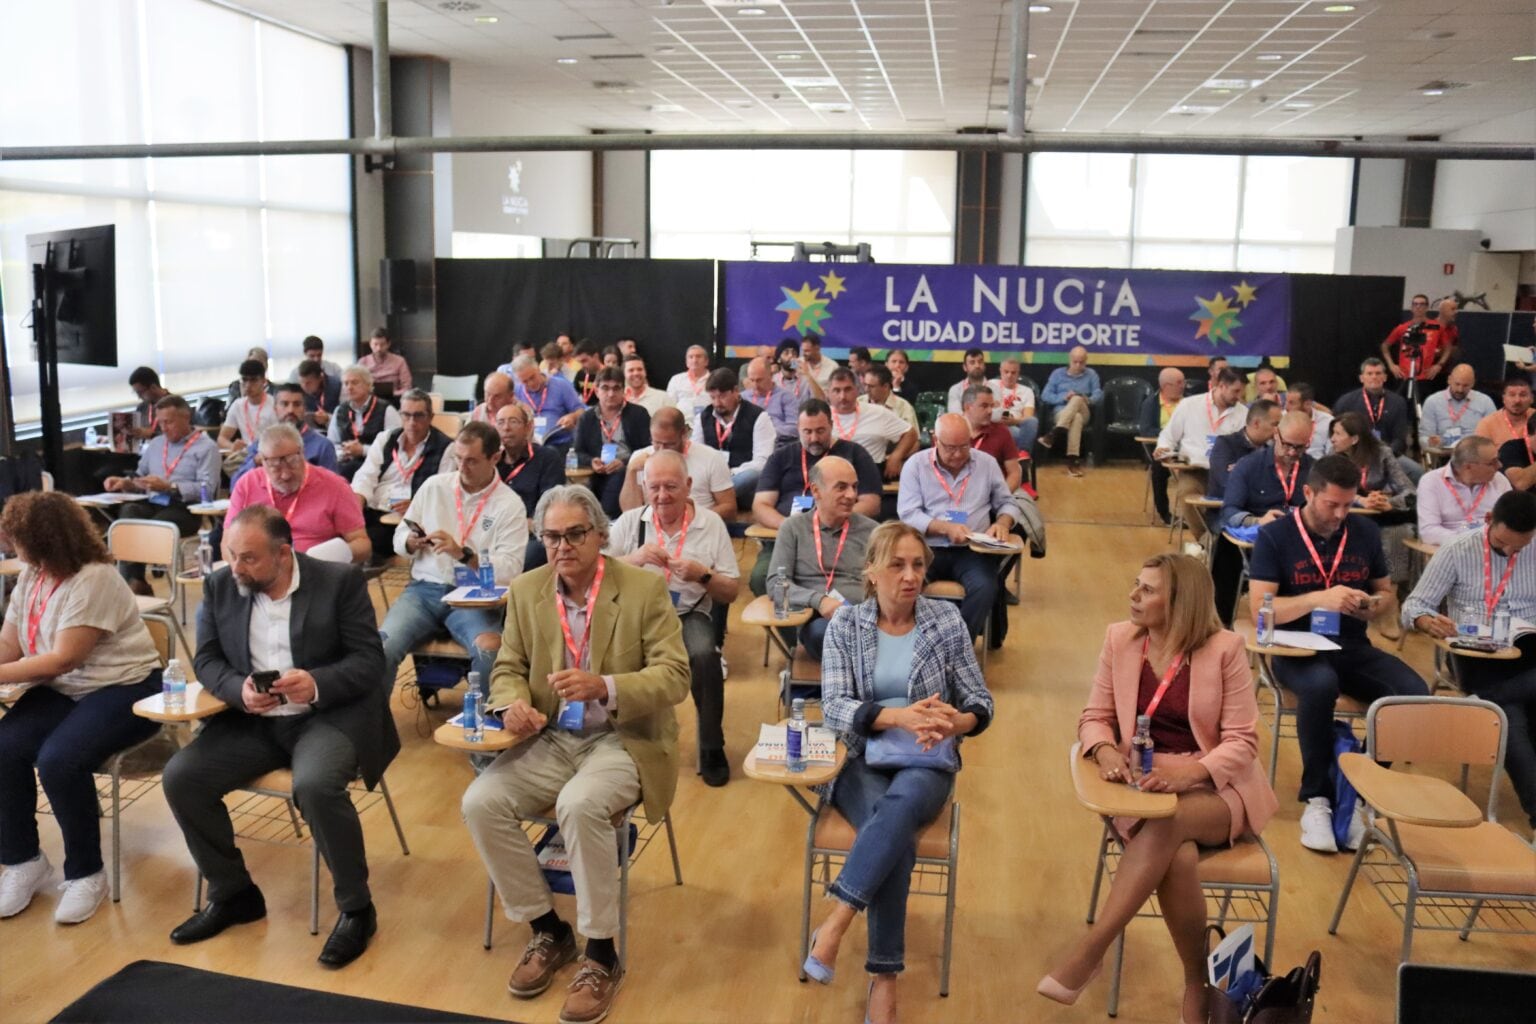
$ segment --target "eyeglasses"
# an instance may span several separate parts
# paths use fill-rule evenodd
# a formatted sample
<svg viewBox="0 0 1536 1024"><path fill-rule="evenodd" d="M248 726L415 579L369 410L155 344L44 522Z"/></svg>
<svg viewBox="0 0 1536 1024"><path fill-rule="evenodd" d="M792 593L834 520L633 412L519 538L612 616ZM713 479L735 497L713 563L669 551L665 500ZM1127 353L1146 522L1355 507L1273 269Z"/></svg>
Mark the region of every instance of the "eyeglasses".
<svg viewBox="0 0 1536 1024"><path fill-rule="evenodd" d="M409 412L402 410L398 413L402 419L415 420L425 420L430 418L430 413L423 411Z"/></svg>
<svg viewBox="0 0 1536 1024"><path fill-rule="evenodd" d="M304 464L305 459L303 453L293 453L283 456L263 455L261 459L263 466L270 467L285 466L289 468L298 468Z"/></svg>
<svg viewBox="0 0 1536 1024"><path fill-rule="evenodd" d="M563 533L551 531L545 531L540 534L540 539L547 551L554 551L562 542L573 548L579 547L593 531L593 527L573 527Z"/></svg>
<svg viewBox="0 0 1536 1024"><path fill-rule="evenodd" d="M1282 438L1277 438L1276 443L1278 448L1294 453L1303 451L1307 448L1309 441L1294 443L1286 441Z"/></svg>

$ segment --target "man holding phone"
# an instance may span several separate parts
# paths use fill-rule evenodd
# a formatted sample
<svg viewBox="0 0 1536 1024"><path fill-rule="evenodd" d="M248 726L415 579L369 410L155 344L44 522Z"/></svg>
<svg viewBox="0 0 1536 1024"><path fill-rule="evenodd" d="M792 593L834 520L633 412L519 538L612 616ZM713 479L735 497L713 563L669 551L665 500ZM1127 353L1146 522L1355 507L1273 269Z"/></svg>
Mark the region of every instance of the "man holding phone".
<svg viewBox="0 0 1536 1024"><path fill-rule="evenodd" d="M1297 730L1303 765L1299 799L1307 805L1301 816L1301 845L1318 852L1336 852L1339 847L1333 825L1331 769L1333 762L1333 712L1341 692L1366 705L1383 696L1427 696L1424 680L1398 658L1374 647L1367 636L1367 624L1392 586L1379 528L1366 516L1350 515L1359 489L1359 472L1347 456L1334 454L1315 462L1304 484L1305 504L1261 528L1250 559L1250 607L1255 622L1266 597L1273 596L1276 628L1323 634L1339 645L1337 650L1321 651L1311 658L1274 658L1275 679L1297 697ZM1355 849L1365 831L1358 805L1344 847Z"/></svg>
<svg viewBox="0 0 1536 1024"><path fill-rule="evenodd" d="M198 867L209 883L209 903L171 932L171 941L183 945L212 938L231 926L263 919L267 909L234 841L225 795L268 771L291 768L295 799L331 872L339 918L320 955L320 964L339 968L362 955L377 927L362 831L348 787L359 776L372 789L400 748L386 693L377 684L384 660L363 576L349 566L319 561L295 552L288 522L271 506L253 505L231 519L224 538L229 565L208 577L197 630L196 676L229 709L209 719L197 737L170 760L162 777L166 799Z"/></svg>
<svg viewBox="0 0 1536 1024"><path fill-rule="evenodd" d="M380 628L386 659L386 693L393 684L400 664L412 649L445 628L470 655L470 670L479 673L482 687L488 686L492 661L500 644L501 618L500 608L456 608L443 603L443 597L490 565L497 586L507 586L520 573L528 540L527 519L523 502L500 479L498 468L502 445L497 430L487 423L471 422L463 427L451 446L458 470L433 476L421 484L393 535L393 552L411 558L411 582L392 604Z"/></svg>

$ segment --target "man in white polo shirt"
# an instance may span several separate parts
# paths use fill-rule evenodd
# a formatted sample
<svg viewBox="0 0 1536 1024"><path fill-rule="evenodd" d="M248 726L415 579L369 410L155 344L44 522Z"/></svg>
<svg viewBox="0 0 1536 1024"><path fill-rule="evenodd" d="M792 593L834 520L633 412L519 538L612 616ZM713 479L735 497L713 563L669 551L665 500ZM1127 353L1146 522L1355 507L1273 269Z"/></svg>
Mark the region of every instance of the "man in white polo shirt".
<svg viewBox="0 0 1536 1024"><path fill-rule="evenodd" d="M840 367L831 374L827 388L828 400L831 408L833 433L837 438L861 445L881 469L886 480L900 479L902 463L917 448L918 432L898 415L883 406L859 404L853 371Z"/></svg>
<svg viewBox="0 0 1536 1024"><path fill-rule="evenodd" d="M686 370L670 377L666 390L675 405L682 409L690 416L695 415L710 403L707 387L709 371L709 352L702 345L691 345L685 353Z"/></svg>
<svg viewBox="0 0 1536 1024"><path fill-rule="evenodd" d="M1218 436L1244 429L1247 408L1240 400L1245 384L1242 376L1229 368L1223 368L1216 374L1209 392L1184 398L1178 403L1158 437L1153 458L1160 460L1176 460L1190 466L1177 474L1172 497L1174 510L1183 511L1186 497L1206 495L1210 455ZM1207 530L1203 516L1185 515L1194 542L1199 542Z"/></svg>
<svg viewBox="0 0 1536 1024"><path fill-rule="evenodd" d="M621 509L627 511L644 505L644 473L647 460L657 450L671 450L680 453L686 462L691 483L690 495L699 507L712 509L726 521L734 519L737 511L734 488L727 458L723 452L692 439L690 426L680 408L666 407L650 420L652 444L634 452L630 459L620 499Z"/></svg>

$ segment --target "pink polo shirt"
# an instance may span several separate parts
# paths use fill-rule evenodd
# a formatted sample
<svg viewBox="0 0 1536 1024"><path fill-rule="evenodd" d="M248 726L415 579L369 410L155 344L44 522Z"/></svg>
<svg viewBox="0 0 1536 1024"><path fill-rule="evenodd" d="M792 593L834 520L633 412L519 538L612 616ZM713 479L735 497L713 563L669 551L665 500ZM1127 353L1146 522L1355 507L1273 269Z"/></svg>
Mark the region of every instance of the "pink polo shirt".
<svg viewBox="0 0 1536 1024"><path fill-rule="evenodd" d="M232 491L226 522L230 522L248 505L265 505L276 507L288 521L294 537L294 548L302 553L321 543L365 528L364 518L358 499L344 478L322 467L308 465L304 484L296 496L277 494L271 490L265 471L258 468L241 476Z"/></svg>
<svg viewBox="0 0 1536 1024"><path fill-rule="evenodd" d="M363 355L358 364L369 370L375 384L387 383L394 385L396 395L411 388L413 383L411 371L405 359L397 353L389 352L380 360L371 353Z"/></svg>

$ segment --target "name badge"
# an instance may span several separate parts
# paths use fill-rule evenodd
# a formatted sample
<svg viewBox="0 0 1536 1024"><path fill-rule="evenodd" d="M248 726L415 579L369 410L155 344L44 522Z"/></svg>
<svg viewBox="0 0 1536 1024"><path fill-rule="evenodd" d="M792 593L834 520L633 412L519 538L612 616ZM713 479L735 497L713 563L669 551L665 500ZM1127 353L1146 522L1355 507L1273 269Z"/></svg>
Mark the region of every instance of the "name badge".
<svg viewBox="0 0 1536 1024"><path fill-rule="evenodd" d="M581 731L584 726L584 703L567 701L561 705L557 718L557 728L568 731Z"/></svg>
<svg viewBox="0 0 1536 1024"><path fill-rule="evenodd" d="M548 430L548 417L541 415L536 415L533 420L533 433L536 442L543 443L544 438Z"/></svg>
<svg viewBox="0 0 1536 1024"><path fill-rule="evenodd" d="M1463 432L1459 426L1447 426L1441 436L1443 441L1453 443L1461 439Z"/></svg>
<svg viewBox="0 0 1536 1024"><path fill-rule="evenodd" d="M669 597L673 606L675 609L679 607L681 596L679 592L674 590L669 590Z"/></svg>
<svg viewBox="0 0 1536 1024"><path fill-rule="evenodd" d="M809 495L795 496L792 500L792 514L810 512L814 507L814 497Z"/></svg>
<svg viewBox="0 0 1536 1024"><path fill-rule="evenodd" d="M1380 429L1373 428L1371 431L1372 436L1378 441L1382 441L1382 435Z"/></svg>
<svg viewBox="0 0 1536 1024"><path fill-rule="evenodd" d="M1219 435L1213 434L1208 434L1206 438L1205 455L1208 462L1213 453L1216 440Z"/></svg>
<svg viewBox="0 0 1536 1024"><path fill-rule="evenodd" d="M409 502L412 498L411 486L408 482L403 481L393 484L389 490L387 499L391 505L402 502Z"/></svg>
<svg viewBox="0 0 1536 1024"><path fill-rule="evenodd" d="M616 460L618 455L618 447L617 443L606 443L601 447L600 458L605 463L610 463Z"/></svg>
<svg viewBox="0 0 1536 1024"><path fill-rule="evenodd" d="M1340 631L1340 614L1336 611L1317 609L1311 612L1309 624L1309 628L1312 633L1325 636L1338 636Z"/></svg>
<svg viewBox="0 0 1536 1024"><path fill-rule="evenodd" d="M965 525L968 521L968 516L963 510L951 509L941 513L939 518L947 522Z"/></svg>
<svg viewBox="0 0 1536 1024"><path fill-rule="evenodd" d="M150 503L158 506L167 507L171 504L172 498L170 492L153 492L148 495L147 500Z"/></svg>
<svg viewBox="0 0 1536 1024"><path fill-rule="evenodd" d="M835 590L829 590L826 595L840 606L847 603L847 599L839 592Z"/></svg>
<svg viewBox="0 0 1536 1024"><path fill-rule="evenodd" d="M480 579L475 570L461 564L454 567L454 582L456 587L479 587Z"/></svg>

